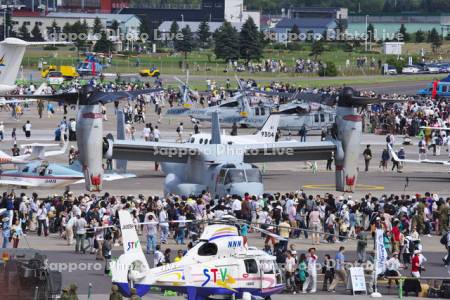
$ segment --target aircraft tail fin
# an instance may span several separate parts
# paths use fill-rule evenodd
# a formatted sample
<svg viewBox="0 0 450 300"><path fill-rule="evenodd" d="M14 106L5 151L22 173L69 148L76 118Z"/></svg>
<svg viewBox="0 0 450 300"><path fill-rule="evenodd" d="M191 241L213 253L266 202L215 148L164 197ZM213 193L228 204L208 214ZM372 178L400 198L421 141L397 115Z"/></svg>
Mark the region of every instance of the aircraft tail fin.
<svg viewBox="0 0 450 300"><path fill-rule="evenodd" d="M217 111L215 112L213 112L211 116L211 140L210 144L221 144L221 140L220 125L219 116Z"/></svg>
<svg viewBox="0 0 450 300"><path fill-rule="evenodd" d="M0 75L0 86L14 86L22 61L25 51L27 46L39 45L60 44L71 44L66 42L27 42L23 40L15 38L7 38L0 42L0 67L2 67Z"/></svg>
<svg viewBox="0 0 450 300"><path fill-rule="evenodd" d="M138 296L141 296L148 292L153 279L146 275L149 269L148 263L145 256L137 233L136 228L130 213L126 210L119 210L118 212L123 241L123 250L124 252L117 261L111 263L111 268L112 282L118 286L122 294L130 298L130 293L131 287L136 288Z"/></svg>
<svg viewBox="0 0 450 300"><path fill-rule="evenodd" d="M280 114L271 114L266 121L261 129L261 130L254 134L257 136L262 140L267 143L271 143L275 142L275 137L277 133L278 127L279 126Z"/></svg>
<svg viewBox="0 0 450 300"><path fill-rule="evenodd" d="M22 40L14 38L8 38L1 42L0 43L0 65L2 68L0 75L0 85L9 86L14 86L22 61L28 43Z"/></svg>
<svg viewBox="0 0 450 300"><path fill-rule="evenodd" d="M117 140L124 140L126 139L125 132L125 116L124 111L120 110L117 113ZM127 171L127 160L116 160L116 169L123 171Z"/></svg>

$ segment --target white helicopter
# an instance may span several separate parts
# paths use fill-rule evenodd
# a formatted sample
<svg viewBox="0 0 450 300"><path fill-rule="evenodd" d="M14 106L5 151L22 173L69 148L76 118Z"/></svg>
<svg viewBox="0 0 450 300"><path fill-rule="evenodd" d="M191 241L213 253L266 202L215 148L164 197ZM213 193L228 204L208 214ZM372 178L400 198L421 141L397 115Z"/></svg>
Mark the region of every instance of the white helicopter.
<svg viewBox="0 0 450 300"><path fill-rule="evenodd" d="M173 263L150 269L142 249L137 232L130 213L126 209L118 212L122 232L124 252L117 260L111 263L112 283L118 286L121 293L129 298L131 288L135 288L137 295L143 296L153 287L157 287L163 290L171 290L187 295L187 300L205 300L212 296L218 296L232 298L249 298L253 295L262 297L269 300L272 294L280 293L284 288L282 273L276 262L276 258L261 250L246 245L235 224L237 220L220 224L207 225L197 244L187 252L185 256L178 262ZM272 233L250 225L249 226L281 240L284 239Z"/></svg>

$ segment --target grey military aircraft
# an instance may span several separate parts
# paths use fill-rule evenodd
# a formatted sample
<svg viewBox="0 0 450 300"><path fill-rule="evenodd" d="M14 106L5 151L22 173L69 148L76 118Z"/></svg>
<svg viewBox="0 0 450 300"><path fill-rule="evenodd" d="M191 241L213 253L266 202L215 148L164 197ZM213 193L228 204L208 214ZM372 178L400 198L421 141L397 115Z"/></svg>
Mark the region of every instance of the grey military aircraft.
<svg viewBox="0 0 450 300"><path fill-rule="evenodd" d="M77 141L80 152L80 159L83 166L87 191L101 191L103 180L102 156L123 160L154 161L165 163L164 170L166 175L164 188L166 192L178 192L182 194L198 193L204 190L220 195L231 193L241 194L245 192L260 194L264 189L259 170L251 164L265 162L317 160L327 160L334 151L336 168L336 191L353 192L356 186L358 171L358 161L362 132L361 117L357 108L370 104L391 101L387 99L362 97L351 88L345 87L334 98L337 104L335 121L328 140L320 142L286 142L255 144L222 144L218 115L213 114L211 139L208 144L147 142L115 140L111 137L102 139L102 119L100 111L100 101L109 102L130 97L135 97L140 94L155 92L155 90L109 93L99 92L86 88L75 95L64 97L49 97L45 99L53 101L63 100L70 103L79 102L80 109L77 118Z"/></svg>
<svg viewBox="0 0 450 300"><path fill-rule="evenodd" d="M211 121L211 116L214 112L219 111L219 119L222 124L231 125L235 123L244 127L261 128L268 118L271 113L275 111L283 115L278 128L282 130L293 131L298 131L304 126L309 130L314 129L319 130L325 128L330 128L334 122L336 112L334 107L322 103L324 100L321 95L309 93L298 94L287 94L298 99L285 104L279 105L270 101L260 101L257 105L251 106L248 94L278 95L276 92L267 92L256 90L245 89L241 84L240 80L236 78L239 86L238 93L230 100L215 106L204 108L193 108L185 106L170 108L167 112L168 115L187 115L191 117L193 122L198 121Z"/></svg>

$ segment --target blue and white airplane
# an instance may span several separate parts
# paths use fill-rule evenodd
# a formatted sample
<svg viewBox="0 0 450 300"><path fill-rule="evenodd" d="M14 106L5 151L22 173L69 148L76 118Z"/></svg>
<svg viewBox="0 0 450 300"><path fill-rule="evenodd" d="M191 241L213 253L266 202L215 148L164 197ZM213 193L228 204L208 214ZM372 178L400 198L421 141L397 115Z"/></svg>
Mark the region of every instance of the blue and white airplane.
<svg viewBox="0 0 450 300"><path fill-rule="evenodd" d="M34 161L21 166L16 170L8 170L0 173L0 185L24 187L39 187L50 188L61 187L84 182L84 173L82 172L81 165L77 162L70 166L66 166L54 163L48 163L48 161ZM135 174L127 174L111 173L109 174L105 174L104 180L109 181L135 177Z"/></svg>

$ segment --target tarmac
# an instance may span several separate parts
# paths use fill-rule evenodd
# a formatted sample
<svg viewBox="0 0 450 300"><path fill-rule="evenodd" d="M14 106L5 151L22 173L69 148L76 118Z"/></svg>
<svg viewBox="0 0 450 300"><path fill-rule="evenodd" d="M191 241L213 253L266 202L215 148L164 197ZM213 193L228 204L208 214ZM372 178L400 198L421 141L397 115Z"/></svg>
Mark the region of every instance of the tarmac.
<svg viewBox="0 0 450 300"><path fill-rule="evenodd" d="M384 194L410 194L432 192L444 197L450 196L448 169L444 166L432 165L406 165L401 173L388 171L384 173L378 166L382 150L385 146L385 137L369 134L364 134L360 152L362 152L366 144L372 144L373 158L369 172L360 172L357 190L352 196L356 199L370 193L378 197ZM75 283L79 286L80 299L87 299L88 283L93 285L91 299L107 299L111 279L103 274L103 269L81 270L80 264L90 265L96 268L104 262L94 260L96 256L75 254L73 246L67 246L65 241L54 235L47 238L39 237L31 232L21 243L20 247L29 247L43 250L51 263L76 263L78 270L63 273L63 286ZM302 189L311 194L323 194L329 192L338 195L334 187L335 171L325 171L325 162L318 162L318 169L316 174L305 162L291 163L277 163L257 164L264 171L263 180L267 192L281 192L296 191ZM52 140L54 131L62 118L62 112L57 112L52 118L48 118L45 111L43 120L38 118L36 107L31 105L19 121L12 120L9 112L0 112L0 119L4 122L6 129L6 140L0 143L0 149L9 153L12 143L10 138L11 128L17 128L19 144L27 142ZM137 178L105 183L104 190L116 195L162 195L164 174L159 171L154 171L153 163L130 162L128 171L138 174ZM424 255L428 258L426 276L436 276L449 277L448 271L442 264L441 258L446 250L439 244L439 237L423 237ZM179 117L169 118L164 115L160 128L163 140L175 141L175 129L179 122L185 122L185 139L194 129L188 117ZM336 294L322 293L315 295L300 295L311 300L327 297L340 300L346 298L345 290L341 287ZM108 104L108 121L104 123L104 135L110 132L115 133L115 120L112 104ZM322 244L318 248L319 258L328 253L334 256L340 244ZM413 145L404 147L408 158L416 159L418 155L417 140L413 140ZM305 252L310 246L310 240L292 240L298 252ZM32 124L32 139L26 140L21 129L26 120L30 120ZM64 189L36 189L40 196L63 193ZM345 244L348 250L348 260L355 256L356 243L348 240ZM378 88L386 92L394 92L395 83L384 85L373 85L366 88ZM422 87L423 83L413 85L409 82L399 84L405 90L414 91ZM248 244L262 247L262 239L253 233ZM146 114L147 121L156 124L156 118L152 106ZM283 295L273 295L273 300L297 299L299 295ZM184 299L153 294L147 296L143 299ZM449 153L442 149L441 155L429 159L448 160ZM70 187L73 192L83 192L84 185L79 184ZM135 124L138 139L144 124ZM56 162L67 163L67 156L54 158ZM239 134L252 133L255 129L239 129ZM206 133L209 129L209 123L203 123L201 130ZM112 256L119 256L122 250L116 246ZM390 291L385 298L397 298L394 291ZM396 148L401 146L402 138L397 136ZM168 245L174 253L177 247L173 242ZM361 153L359 168L363 171L364 165ZM75 111L70 110L67 119L75 116ZM318 140L319 136L309 136L307 140ZM11 188L2 187L0 192ZM357 299L367 296L353 296ZM16 193L23 191L15 188ZM382 290L383 295L389 291ZM229 132L231 128L223 128ZM24 190L28 194L32 190Z"/></svg>

